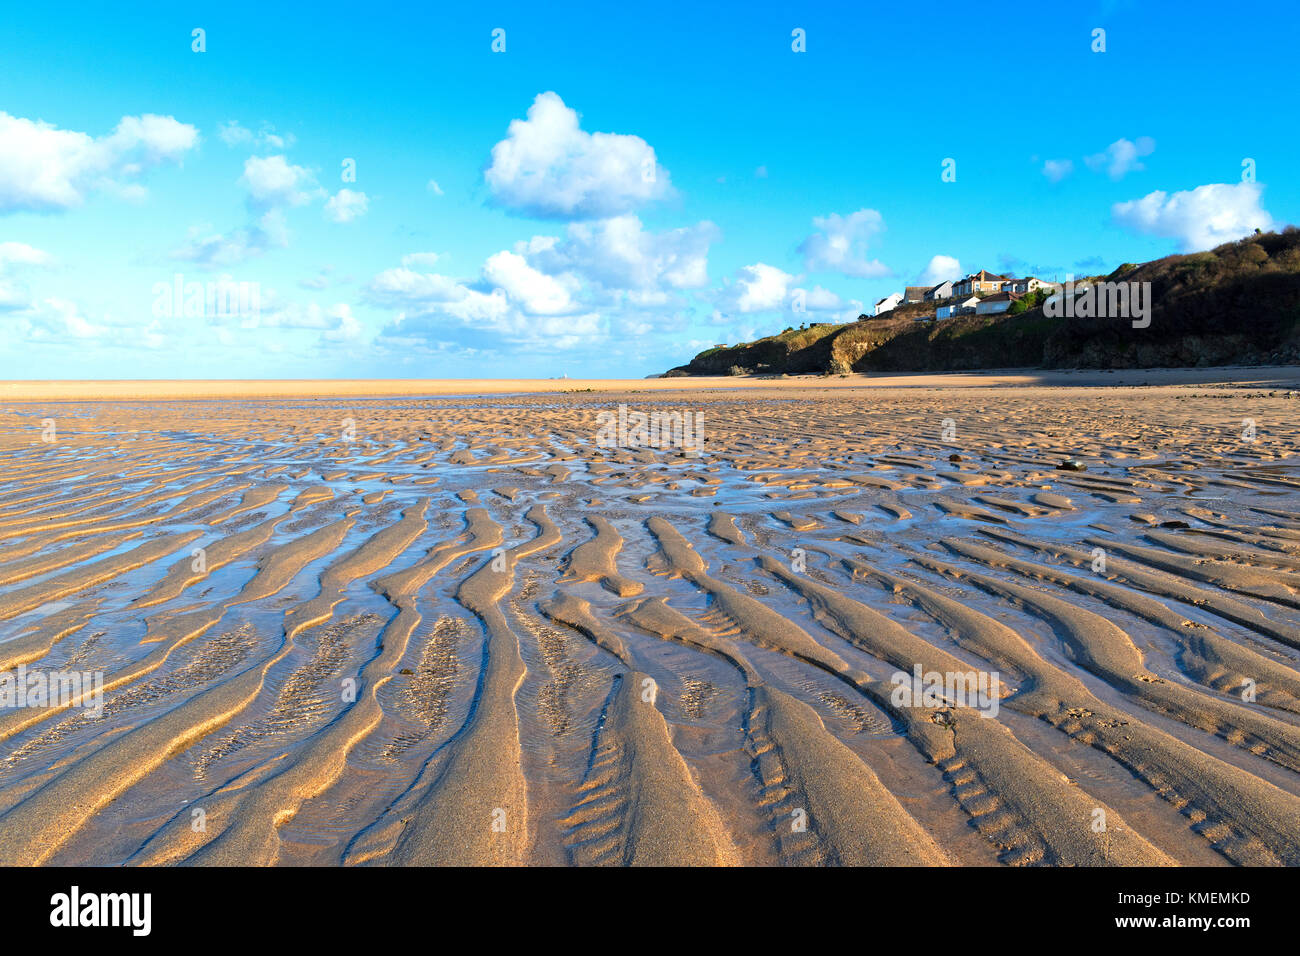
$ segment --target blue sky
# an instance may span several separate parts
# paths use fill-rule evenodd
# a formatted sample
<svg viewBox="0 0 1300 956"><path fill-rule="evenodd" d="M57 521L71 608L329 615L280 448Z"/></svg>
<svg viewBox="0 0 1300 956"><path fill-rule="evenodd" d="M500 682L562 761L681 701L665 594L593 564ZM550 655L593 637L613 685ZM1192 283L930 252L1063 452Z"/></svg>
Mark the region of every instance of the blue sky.
<svg viewBox="0 0 1300 956"><path fill-rule="evenodd" d="M640 377L686 361L702 347L856 314L895 289L977 269L1065 277L1210 245L1299 219L1292 67L1300 16L1293 4L1253 3L1239 17L1207 3L1010 4L804 5L755 3L724 10L677 2L642 6L504 4L442 9L322 2L308 12L232 2L190 5L25 5L7 9L0 58L0 378ZM185 292L228 280L258 294L217 316L210 302L185 310Z"/></svg>

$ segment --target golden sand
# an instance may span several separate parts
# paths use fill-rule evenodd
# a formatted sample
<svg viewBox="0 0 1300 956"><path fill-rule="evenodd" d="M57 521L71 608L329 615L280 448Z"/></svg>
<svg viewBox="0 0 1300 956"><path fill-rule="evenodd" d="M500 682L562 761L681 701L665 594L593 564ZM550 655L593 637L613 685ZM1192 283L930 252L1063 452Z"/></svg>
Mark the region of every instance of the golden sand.
<svg viewBox="0 0 1300 956"><path fill-rule="evenodd" d="M103 674L103 716L70 703L0 708L0 864L688 864L1049 865L1300 864L1300 405L1294 368L1203 371L647 381L0 383L0 667ZM674 447L599 447L597 415L624 403L631 411L702 415L701 454ZM898 677L921 673L997 676L995 707L965 699L899 700Z"/></svg>

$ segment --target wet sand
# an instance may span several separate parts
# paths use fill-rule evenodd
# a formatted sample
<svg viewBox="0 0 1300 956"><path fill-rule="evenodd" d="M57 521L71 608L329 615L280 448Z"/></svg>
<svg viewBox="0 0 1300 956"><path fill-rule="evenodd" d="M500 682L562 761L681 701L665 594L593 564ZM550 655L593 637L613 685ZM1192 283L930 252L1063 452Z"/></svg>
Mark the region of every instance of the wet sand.
<svg viewBox="0 0 1300 956"><path fill-rule="evenodd" d="M0 401L92 401L244 398L493 395L577 392L709 391L723 389L806 390L877 388L951 388L1168 386L1206 384L1289 389L1300 388L1300 366L1251 366L1197 369L1076 370L1011 369L979 372L772 376L685 377L634 379L536 379L240 380L0 381Z"/></svg>
<svg viewBox="0 0 1300 956"><path fill-rule="evenodd" d="M2 383L0 405L0 668L103 674L103 716L68 704L0 708L0 864L117 864L1300 865L1300 401L1295 368L830 379L427 383ZM632 411L702 414L703 449L599 447L597 415L623 403ZM997 675L996 709L956 696L901 702L894 677L922 672Z"/></svg>

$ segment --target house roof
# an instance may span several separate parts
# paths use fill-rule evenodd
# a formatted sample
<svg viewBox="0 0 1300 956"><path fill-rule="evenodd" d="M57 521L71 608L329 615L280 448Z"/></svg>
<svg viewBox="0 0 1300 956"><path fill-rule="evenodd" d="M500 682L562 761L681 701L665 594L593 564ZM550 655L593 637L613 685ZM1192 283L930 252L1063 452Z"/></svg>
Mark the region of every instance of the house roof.
<svg viewBox="0 0 1300 956"><path fill-rule="evenodd" d="M1021 293L1009 292L999 292L985 297L982 301L1016 301L1024 297Z"/></svg>
<svg viewBox="0 0 1300 956"><path fill-rule="evenodd" d="M921 295L930 290L931 287L923 287L917 286L915 287L905 287L905 297L910 297L913 295Z"/></svg>
<svg viewBox="0 0 1300 956"><path fill-rule="evenodd" d="M1006 281L1009 277L1002 275L991 273L985 270L980 270L978 273L972 274L969 278L976 281Z"/></svg>
<svg viewBox="0 0 1300 956"><path fill-rule="evenodd" d="M875 304L879 305L894 298L901 298L901 295L896 292L877 301Z"/></svg>
<svg viewBox="0 0 1300 956"><path fill-rule="evenodd" d="M926 289L927 292L933 292L947 285L951 285L953 280L945 280L937 284Z"/></svg>

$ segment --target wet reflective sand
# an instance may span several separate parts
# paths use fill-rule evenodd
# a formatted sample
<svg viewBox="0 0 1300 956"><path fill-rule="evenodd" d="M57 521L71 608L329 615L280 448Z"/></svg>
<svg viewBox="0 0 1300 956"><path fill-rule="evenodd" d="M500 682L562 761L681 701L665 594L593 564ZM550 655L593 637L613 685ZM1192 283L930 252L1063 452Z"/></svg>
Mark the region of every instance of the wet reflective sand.
<svg viewBox="0 0 1300 956"><path fill-rule="evenodd" d="M1258 388L782 388L423 399L284 398L9 404L0 408L0 663L6 669L103 674L103 715L75 705L0 708L0 864L438 864L1300 864L1300 471L1294 466L1300 399ZM702 413L703 451L597 446L597 414L622 403L633 411ZM921 672L997 675L996 716L948 699L900 703L891 677Z"/></svg>

